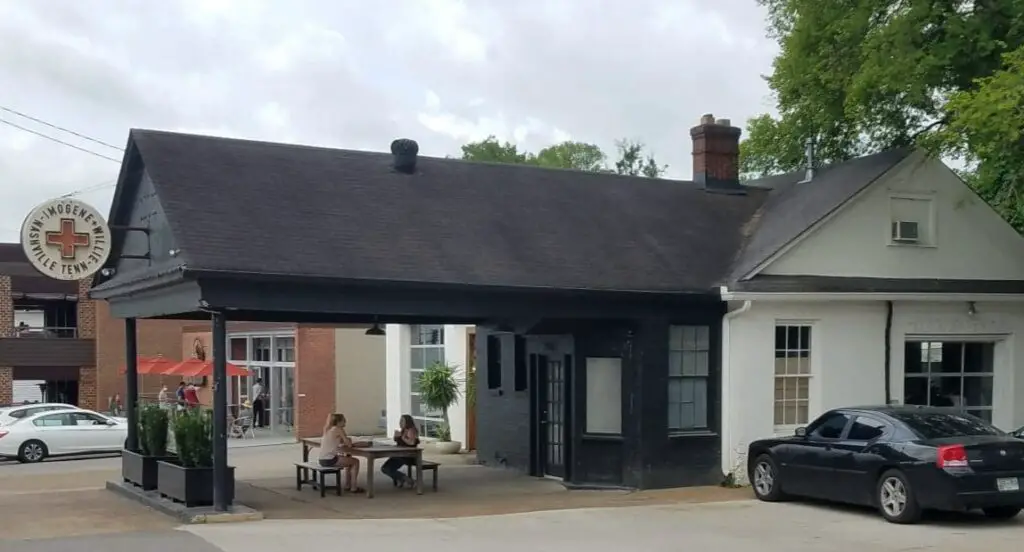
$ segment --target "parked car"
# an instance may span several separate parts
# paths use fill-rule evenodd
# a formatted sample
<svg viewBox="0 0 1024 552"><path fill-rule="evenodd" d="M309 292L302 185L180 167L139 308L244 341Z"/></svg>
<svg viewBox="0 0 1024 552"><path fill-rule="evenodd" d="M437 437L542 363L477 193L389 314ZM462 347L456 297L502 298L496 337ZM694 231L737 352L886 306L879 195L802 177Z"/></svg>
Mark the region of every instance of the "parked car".
<svg viewBox="0 0 1024 552"><path fill-rule="evenodd" d="M750 444L748 450L748 473L756 496L763 501L778 501L790 496L812 498L877 507L886 520L896 523L912 523L919 520L923 510L963 511L980 508L990 518L1008 519L1017 515L1024 506L1021 484L1024 477L1024 442L973 416L945 408L902 406L880 406L836 409L825 413L805 428L798 428L793 436L759 440Z"/></svg>
<svg viewBox="0 0 1024 552"><path fill-rule="evenodd" d="M23 418L9 425L0 427L0 457L14 458L23 463L39 462L48 457L122 451L126 440L128 427L126 422L92 411L74 408L70 409L44 412Z"/></svg>
<svg viewBox="0 0 1024 552"><path fill-rule="evenodd" d="M61 410L76 409L77 407L73 405L60 403L32 403L16 406L4 407L0 408L0 426L8 425L22 418L29 417L42 412Z"/></svg>

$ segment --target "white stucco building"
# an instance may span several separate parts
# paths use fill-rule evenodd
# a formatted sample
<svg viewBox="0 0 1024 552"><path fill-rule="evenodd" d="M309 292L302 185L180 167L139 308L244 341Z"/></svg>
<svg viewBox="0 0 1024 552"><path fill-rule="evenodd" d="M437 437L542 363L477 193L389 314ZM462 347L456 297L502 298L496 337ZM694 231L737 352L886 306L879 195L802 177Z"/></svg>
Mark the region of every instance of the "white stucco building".
<svg viewBox="0 0 1024 552"><path fill-rule="evenodd" d="M461 391L461 400L449 409L451 440L461 442L465 446L467 442L467 413L465 403L465 378L472 354L469 348L469 337L473 326L457 325L409 325L389 324L386 328L386 413L389 430L397 428L401 414L411 414L416 421L423 435L430 436L442 422L441 413L428 410L420 404L417 389L418 375L427 367L437 362L444 362L457 370Z"/></svg>
<svg viewBox="0 0 1024 552"><path fill-rule="evenodd" d="M722 327L722 470L743 479L746 447L750 441L775 434L788 434L832 407L891 402L959 406L1008 430L1024 425L1024 295L1019 292L1024 275L1024 239L940 161L914 152L721 291L730 308Z"/></svg>

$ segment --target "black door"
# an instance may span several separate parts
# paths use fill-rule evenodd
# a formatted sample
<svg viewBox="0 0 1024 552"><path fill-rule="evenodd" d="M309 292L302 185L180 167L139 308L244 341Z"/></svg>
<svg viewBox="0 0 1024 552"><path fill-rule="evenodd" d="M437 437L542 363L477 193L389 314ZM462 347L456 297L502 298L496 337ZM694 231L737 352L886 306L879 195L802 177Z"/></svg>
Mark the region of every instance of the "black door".
<svg viewBox="0 0 1024 552"><path fill-rule="evenodd" d="M566 383L569 355L561 356L538 355L539 396L540 409L539 422L539 454L541 474L561 478L565 477L567 411L565 398L568 387Z"/></svg>

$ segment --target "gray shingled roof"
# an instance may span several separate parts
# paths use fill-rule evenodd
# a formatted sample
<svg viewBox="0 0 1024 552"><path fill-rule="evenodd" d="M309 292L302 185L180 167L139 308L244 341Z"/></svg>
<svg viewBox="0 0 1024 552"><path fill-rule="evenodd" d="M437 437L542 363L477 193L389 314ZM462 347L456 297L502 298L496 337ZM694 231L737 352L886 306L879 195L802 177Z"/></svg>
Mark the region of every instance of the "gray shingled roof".
<svg viewBox="0 0 1024 552"><path fill-rule="evenodd" d="M322 148L133 129L129 141L137 148L189 269L334 278L533 288L673 292L706 292L749 271L904 158L906 151L888 152L821 169L811 184L797 184L803 173L760 180L744 195L712 193L691 182L421 157L414 175L394 171L391 154ZM123 176L116 198L133 196L123 188L134 184ZM111 219L124 209L114 205Z"/></svg>
<svg viewBox="0 0 1024 552"><path fill-rule="evenodd" d="M709 193L693 183L614 175L421 157L413 176L393 171L391 154L343 150L136 130L131 134L190 270L197 269L358 279L541 288L670 292L707 292L727 272L741 243L741 227L761 204L763 190L744 196Z"/></svg>

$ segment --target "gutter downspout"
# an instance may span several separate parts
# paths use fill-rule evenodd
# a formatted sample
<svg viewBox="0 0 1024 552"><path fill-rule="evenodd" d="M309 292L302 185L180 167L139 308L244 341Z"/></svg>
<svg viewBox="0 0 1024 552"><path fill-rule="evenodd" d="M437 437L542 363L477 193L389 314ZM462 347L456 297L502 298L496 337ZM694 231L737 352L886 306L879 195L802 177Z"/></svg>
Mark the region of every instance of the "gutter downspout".
<svg viewBox="0 0 1024 552"><path fill-rule="evenodd" d="M891 339L894 309L893 301L886 301L886 317L884 341L884 382L885 404L892 404L891 385L891 354L892 346Z"/></svg>
<svg viewBox="0 0 1024 552"><path fill-rule="evenodd" d="M721 338L721 388L720 392L721 400L720 431L722 439L722 473L727 479L731 474L733 480L745 479L745 473L733 474L735 465L734 456L735 452L732 448L731 433L731 412L733 408L731 398L731 361L730 357L731 343L731 321L749 311L753 302L746 299L739 308L723 315Z"/></svg>

